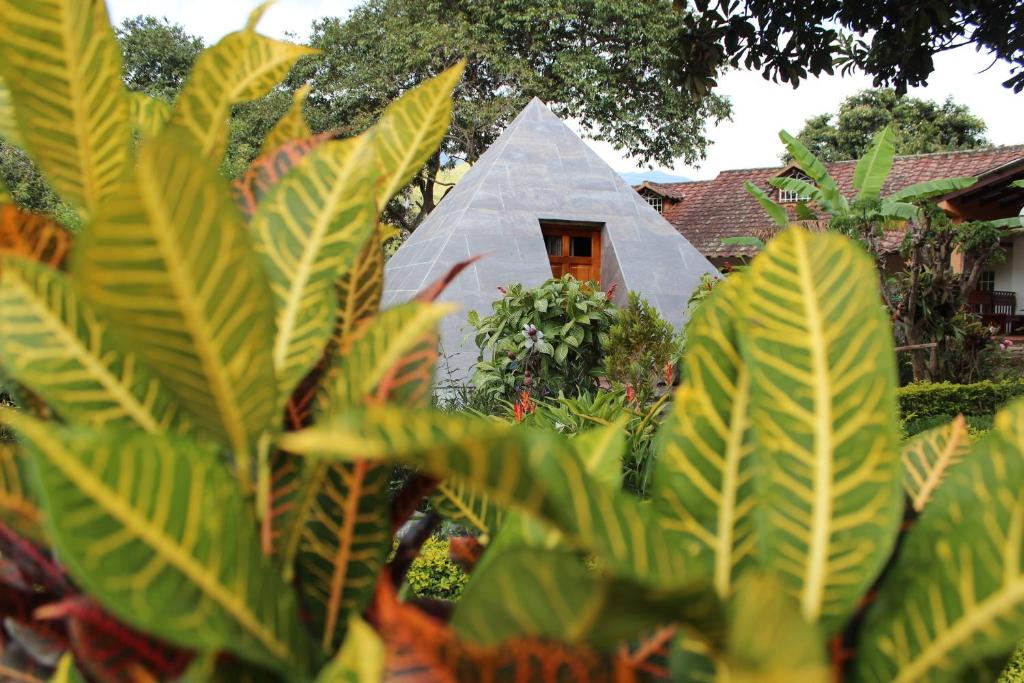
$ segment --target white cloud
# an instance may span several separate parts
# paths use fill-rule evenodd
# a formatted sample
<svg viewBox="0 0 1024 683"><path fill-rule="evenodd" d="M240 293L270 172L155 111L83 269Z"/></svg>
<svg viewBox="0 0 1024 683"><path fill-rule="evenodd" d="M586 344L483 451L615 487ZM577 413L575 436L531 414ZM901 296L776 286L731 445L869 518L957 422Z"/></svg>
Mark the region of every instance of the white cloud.
<svg viewBox="0 0 1024 683"><path fill-rule="evenodd" d="M679 165L672 169L659 169L696 179L712 178L721 170L778 165L782 146L777 137L778 131L784 129L795 135L808 117L834 111L845 98L860 90L871 87L871 79L863 75L822 77L805 81L795 90L788 85L771 83L753 71L733 71L721 78L719 93L729 97L733 105L733 120L712 128L708 133L712 142L706 160L697 166ZM1024 144L1024 93L1017 95L1000 84L1010 76L1008 64L1000 61L985 72L991 61L967 46L936 57L936 69L927 87L911 89L910 96L941 102L950 96L958 103L966 105L988 124L988 137L995 144ZM625 171L644 170L605 143L591 143L615 169Z"/></svg>
<svg viewBox="0 0 1024 683"><path fill-rule="evenodd" d="M679 165L661 170L695 178L709 178L726 169L775 165L782 149L776 134L783 128L795 134L808 117L836 110L842 100L859 90L871 87L870 79L861 75L846 77L837 76L806 80L798 89L764 80L757 72L733 71L721 78L719 92L733 102L734 118L708 131L712 142L706 160L697 166ZM1017 95L1000 85L1009 75L1009 66L999 61L986 71L992 60L966 47L936 56L936 69L927 87L912 89L911 95L940 102L951 96L984 120L989 125L988 136L994 144L1024 144L1024 93ZM139 14L164 16L212 43L228 32L242 27L249 12L259 4L259 0L177 0L159 3L152 0L107 0L114 23ZM260 24L260 31L278 37L290 33L307 38L313 20L326 16L345 17L360 0L278 0L268 11ZM611 166L622 171L645 170L606 143L587 141Z"/></svg>
<svg viewBox="0 0 1024 683"><path fill-rule="evenodd" d="M143 14L165 17L171 21L182 25L191 33L202 36L209 45L225 34L243 27L250 12L260 4L262 0L173 0L169 2L157 2L153 0L107 0L112 22L116 25L127 18ZM313 21L322 17L331 16L345 17L353 7L359 4L358 0L278 0L267 11L259 25L260 32L279 38L290 32L303 39L307 38Z"/></svg>

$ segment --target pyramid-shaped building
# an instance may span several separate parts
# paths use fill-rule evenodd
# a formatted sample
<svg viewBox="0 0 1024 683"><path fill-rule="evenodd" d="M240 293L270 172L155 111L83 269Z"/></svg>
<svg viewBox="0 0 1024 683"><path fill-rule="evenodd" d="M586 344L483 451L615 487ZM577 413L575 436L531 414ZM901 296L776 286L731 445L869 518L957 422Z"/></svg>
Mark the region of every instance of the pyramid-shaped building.
<svg viewBox="0 0 1024 683"><path fill-rule="evenodd" d="M534 99L448 194L387 263L385 275L384 307L406 301L457 263L477 254L487 255L459 274L440 299L461 304L461 311L445 320L442 327L442 369L457 383L469 381L478 352L465 314L471 309L488 316L492 302L502 296L498 289L515 282L532 287L566 271L583 279L598 279L605 290L616 282L615 302L622 304L630 290L641 294L678 328L683 324L687 301L703 274L716 272L714 266L538 99Z"/></svg>

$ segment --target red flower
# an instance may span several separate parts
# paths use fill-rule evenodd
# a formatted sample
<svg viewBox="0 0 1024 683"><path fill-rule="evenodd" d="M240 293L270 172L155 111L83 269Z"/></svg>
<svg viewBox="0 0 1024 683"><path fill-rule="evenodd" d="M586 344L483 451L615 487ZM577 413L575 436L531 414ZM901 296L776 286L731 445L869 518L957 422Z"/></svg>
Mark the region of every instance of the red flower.
<svg viewBox="0 0 1024 683"><path fill-rule="evenodd" d="M612 299L619 283L617 281L612 283L612 284L607 291L606 294L607 299Z"/></svg>
<svg viewBox="0 0 1024 683"><path fill-rule="evenodd" d="M507 290L505 287L499 286L498 285L497 290L504 295L507 294Z"/></svg>
<svg viewBox="0 0 1024 683"><path fill-rule="evenodd" d="M626 385L626 395L627 401L633 403L636 399L636 393L632 386L633 385Z"/></svg>
<svg viewBox="0 0 1024 683"><path fill-rule="evenodd" d="M524 416L524 412L521 404L518 401L514 406L514 414L516 423L521 423Z"/></svg>
<svg viewBox="0 0 1024 683"><path fill-rule="evenodd" d="M664 372L664 376L666 386L671 386L673 381L674 375L674 368L671 362L665 365Z"/></svg>

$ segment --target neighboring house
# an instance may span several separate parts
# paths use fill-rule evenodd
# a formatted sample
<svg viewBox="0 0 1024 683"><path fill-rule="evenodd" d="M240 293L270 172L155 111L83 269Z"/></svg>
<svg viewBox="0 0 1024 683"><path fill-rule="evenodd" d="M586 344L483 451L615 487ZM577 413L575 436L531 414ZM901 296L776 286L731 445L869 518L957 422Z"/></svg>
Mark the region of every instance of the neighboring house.
<svg viewBox="0 0 1024 683"><path fill-rule="evenodd" d="M492 302L501 297L500 288L516 282L533 287L552 277L568 273L580 279L595 280L606 290L616 283L615 303L623 303L629 291L641 292L677 329L683 324L688 298L704 273L715 273L713 266L537 98L527 106L386 264L383 305L388 306L407 300L472 254L485 256L458 275L440 299L460 303L463 310L442 322L443 369L457 382L469 381L478 352L466 323L468 309L489 315Z"/></svg>
<svg viewBox="0 0 1024 683"><path fill-rule="evenodd" d="M642 198L655 208L718 268L747 259L757 252L755 247L722 244L723 238L770 235L775 227L755 198L744 189L745 182L751 181L784 206L793 207L801 198L769 185L771 178L783 176L804 177L799 168L791 166L724 171L712 180L670 184L644 183L635 188ZM1024 205L1024 190L1010 187L1010 183L1024 178L1024 144L981 150L914 155L897 157L882 193L883 197L914 183L949 177L976 176L980 180L971 188L937 199L939 205L958 221L1005 218L1019 215ZM1005 261L983 274L978 293L972 294L971 302L977 312L1005 327L1013 322L1006 316L1020 316L1024 311L1024 235L1014 235L1004 239ZM846 197L855 195L852 185L855 160L825 164ZM902 233L889 233L883 244L888 250L886 270L898 270L903 264L898 252Z"/></svg>

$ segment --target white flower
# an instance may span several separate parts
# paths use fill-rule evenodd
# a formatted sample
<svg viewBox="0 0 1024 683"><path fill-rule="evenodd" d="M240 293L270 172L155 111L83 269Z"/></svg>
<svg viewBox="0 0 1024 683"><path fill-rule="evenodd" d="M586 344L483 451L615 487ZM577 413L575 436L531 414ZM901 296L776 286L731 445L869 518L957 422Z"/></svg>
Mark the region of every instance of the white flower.
<svg viewBox="0 0 1024 683"><path fill-rule="evenodd" d="M523 332L525 339L525 345L527 349L531 348L541 340L543 339L543 332L537 329L535 325L531 324L525 324Z"/></svg>

